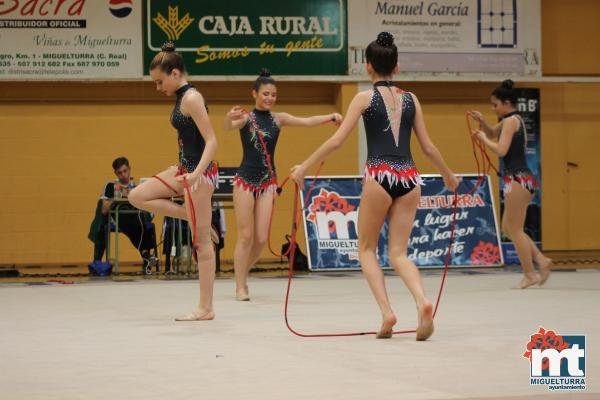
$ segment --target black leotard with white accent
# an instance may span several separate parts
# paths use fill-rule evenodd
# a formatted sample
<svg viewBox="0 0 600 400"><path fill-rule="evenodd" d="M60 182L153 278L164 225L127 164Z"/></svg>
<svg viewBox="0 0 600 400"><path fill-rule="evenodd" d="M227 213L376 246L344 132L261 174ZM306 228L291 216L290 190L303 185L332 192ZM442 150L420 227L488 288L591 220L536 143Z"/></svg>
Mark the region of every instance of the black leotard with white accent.
<svg viewBox="0 0 600 400"><path fill-rule="evenodd" d="M276 179L274 160L275 149L278 139L280 133L280 129L270 111L254 109L250 114L247 122L240 130L240 134L243 150L243 158L235 178L234 182L243 189L251 191L256 195L259 195L265 191L275 189L277 184ZM261 135L268 152L273 176L271 176L271 173L263 145L257 134ZM258 127L258 132L255 131L255 125L253 119Z"/></svg>
<svg viewBox="0 0 600 400"><path fill-rule="evenodd" d="M181 111L181 104L184 94L189 90L194 89L191 84L187 84L176 90L176 100L175 105L171 114L171 124L177 130L179 147L179 164L189 172L193 172L196 168L202 156L205 146L205 142L195 122L191 116L184 115Z"/></svg>
<svg viewBox="0 0 600 400"><path fill-rule="evenodd" d="M504 121L511 117L515 117L519 123L519 127L513 135L508 151L502 158L503 168L503 172L504 192L506 193L511 191L513 180L516 181L533 194L540 185L527 164L526 157L527 132L524 123L524 119L515 111L506 115L501 119Z"/></svg>
<svg viewBox="0 0 600 400"><path fill-rule="evenodd" d="M413 161L410 149L410 139L415 117L416 109L412 95L395 87L391 81L379 81L374 84L373 93L370 103L363 113L363 118L366 134L368 152L365 173L366 178L374 179L382 185L390 195L393 198L406 194L422 181ZM389 91L397 100L392 107L386 105L379 88ZM400 113L400 125L398 137L395 137L391 121L394 113Z"/></svg>
<svg viewBox="0 0 600 400"><path fill-rule="evenodd" d="M529 169L527 164L525 155L526 147L526 134L523 120L515 110L503 117L503 121L514 116L519 121L519 127L513 135L509 149L502 159L505 173L510 173L522 169Z"/></svg>

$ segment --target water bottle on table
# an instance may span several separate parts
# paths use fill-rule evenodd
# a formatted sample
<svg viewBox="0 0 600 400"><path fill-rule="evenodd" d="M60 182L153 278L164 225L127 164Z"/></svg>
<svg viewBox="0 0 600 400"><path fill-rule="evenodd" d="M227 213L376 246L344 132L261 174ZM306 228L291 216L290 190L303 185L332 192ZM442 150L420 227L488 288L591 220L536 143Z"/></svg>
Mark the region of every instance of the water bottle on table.
<svg viewBox="0 0 600 400"><path fill-rule="evenodd" d="M122 189L119 180L116 180L114 184L114 197L115 199L119 199L122 198Z"/></svg>

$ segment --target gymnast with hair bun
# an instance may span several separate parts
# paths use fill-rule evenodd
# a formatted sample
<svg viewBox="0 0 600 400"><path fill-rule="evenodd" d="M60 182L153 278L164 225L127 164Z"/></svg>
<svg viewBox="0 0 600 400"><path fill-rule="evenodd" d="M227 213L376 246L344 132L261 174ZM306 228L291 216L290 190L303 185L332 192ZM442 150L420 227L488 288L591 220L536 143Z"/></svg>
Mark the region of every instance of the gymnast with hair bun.
<svg viewBox="0 0 600 400"><path fill-rule="evenodd" d="M494 126L490 126L485 120L482 113L478 111L472 111L468 113L480 123L480 129L472 132L474 138L487 146L492 151L502 158L504 168L503 175L504 212L502 218L502 230L513 242L523 270L523 277L518 287L524 289L537 284L542 285L547 281L551 272L552 260L542 254L533 241L524 231L527 208L539 186L537 181L527 164L525 155L527 140L527 134L525 124L516 107L517 101L517 94L513 88L514 84L512 80L506 80L491 93L491 107L501 121ZM534 262L539 267L539 275L534 269Z"/></svg>
<svg viewBox="0 0 600 400"><path fill-rule="evenodd" d="M255 102L254 110L247 112L239 106L234 107L225 115L224 130L239 130L243 151L241 164L234 179L233 199L238 235L234 252L234 268L236 283L236 300L241 301L250 301L247 278L251 268L257 261L267 241L271 215L277 188L277 179L274 160L275 150L281 129L285 126L312 127L329 122L340 124L343 117L337 113L307 117L299 117L283 112L271 112L277 100L277 86L268 69L262 69L254 84L252 92Z"/></svg>
<svg viewBox="0 0 600 400"><path fill-rule="evenodd" d="M391 307L385 284L384 275L377 258L377 247L382 226L387 217L388 221L389 260L392 266L402 279L414 298L417 310L418 323L416 330L416 340L425 340L431 336L434 330L433 321L433 304L426 298L419 271L407 254L408 243L421 193L422 180L413 160L410 149L410 137L413 130L422 150L442 174L445 186L453 192L458 188L459 180L448 167L440 153L429 138L420 104L415 95L400 89L390 80L398 70L398 53L392 34L383 31L366 49L366 69L373 83L373 88L357 94L350 104L344 121L336 132L300 165L293 167L291 177L298 185L303 186L303 179L310 167L320 163L330 154L341 146L362 116L366 133L368 152L364 175L358 220L359 259L363 273L380 308L382 319L381 327L377 333L376 338L391 338L397 319Z"/></svg>
<svg viewBox="0 0 600 400"><path fill-rule="evenodd" d="M168 96L176 95L175 105L171 114L171 124L176 129L179 147L179 165L171 167L135 188L129 195L129 201L138 208L172 217L189 221L193 231L193 258L198 264L200 291L199 304L192 312L176 319L178 321L212 320L215 315L213 309L213 290L215 274L215 255L211 240L212 195L218 180L218 170L213 158L217 149L217 141L207 113L207 109L203 96L186 80L183 56L176 52L174 43L169 41L162 45L162 51L155 56L150 65L150 74L156 85L157 90ZM168 198L184 195L184 205L178 205Z"/></svg>

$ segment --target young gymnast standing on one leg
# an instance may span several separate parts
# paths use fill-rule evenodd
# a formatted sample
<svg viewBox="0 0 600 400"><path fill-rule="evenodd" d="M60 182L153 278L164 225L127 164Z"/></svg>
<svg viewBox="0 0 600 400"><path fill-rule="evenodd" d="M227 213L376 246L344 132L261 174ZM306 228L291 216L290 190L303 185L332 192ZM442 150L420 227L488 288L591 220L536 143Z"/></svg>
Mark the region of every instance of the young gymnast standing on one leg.
<svg viewBox="0 0 600 400"><path fill-rule="evenodd" d="M410 150L410 134L414 130L422 150L435 165L442 175L446 187L453 191L457 188L459 181L447 166L438 150L429 138L420 104L414 94L400 90L390 80L398 70L397 51L391 33L383 32L366 49L367 70L374 84L372 89L357 94L349 106L345 120L334 134L300 165L292 168L292 179L301 185L308 169L324 160L328 155L341 146L362 115L366 132L368 151L358 222L359 256L363 273L381 310L382 324L376 338L391 338L396 318L391 307L385 285L384 276L377 259L377 247L380 231L387 216L389 223L389 257L391 265L401 277L414 298L418 313L417 340L426 340L433 332L433 305L426 297L418 269L407 255L408 242L420 197L422 181L413 161Z"/></svg>
<svg viewBox="0 0 600 400"><path fill-rule="evenodd" d="M521 263L524 275L518 287L524 289L536 284L544 284L549 277L551 269L551 259L544 256L531 239L524 231L524 227L527 208L539 184L526 163L525 153L527 138L524 121L518 113L516 107L517 97L511 80L506 80L497 88L493 91L491 97L492 109L500 119L499 123L493 127L488 124L481 113L475 110L469 113L480 122L481 130L474 130L473 135L498 155L502 157L504 168L503 174L504 210L502 221L502 229L512 240ZM533 267L533 261L539 266L540 276L535 272Z"/></svg>
<svg viewBox="0 0 600 400"><path fill-rule="evenodd" d="M274 154L280 130L284 126L312 127L328 122L340 123L343 117L338 113L303 118L280 112L271 112L277 98L277 89L275 80L271 77L268 70L263 69L255 82L252 94L255 100L255 108L249 114L236 105L226 116L224 124L225 130L239 129L243 150L243 158L234 180L234 206L238 232L234 255L234 267L236 282L236 299L240 301L250 301L247 283L247 279L250 268L256 263L268 239L269 222L277 187L274 160ZM263 141L267 151L267 155L263 146ZM258 132L254 131L257 126Z"/></svg>
<svg viewBox="0 0 600 400"><path fill-rule="evenodd" d="M200 303L192 313L176 319L180 321L210 320L214 318L213 303L213 288L215 272L215 253L211 242L210 229L212 206L211 199L218 176L217 166L212 160L217 148L217 141L207 113L206 105L202 96L185 78L185 68L182 56L176 52L173 42L166 42L150 64L150 74L156 85L157 90L168 96L176 95L175 105L171 115L171 123L177 131L179 146L179 166L172 167L156 175L155 179L144 182L130 193L129 200L135 206L141 209L189 221L191 226L195 225L193 254L198 263L200 287ZM183 207L167 199L184 193Z"/></svg>

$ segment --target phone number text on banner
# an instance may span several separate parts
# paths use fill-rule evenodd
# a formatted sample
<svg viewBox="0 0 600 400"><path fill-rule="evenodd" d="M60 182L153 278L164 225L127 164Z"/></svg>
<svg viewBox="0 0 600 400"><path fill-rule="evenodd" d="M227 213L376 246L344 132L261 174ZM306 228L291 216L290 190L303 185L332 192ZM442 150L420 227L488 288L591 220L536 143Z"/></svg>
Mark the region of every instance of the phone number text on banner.
<svg viewBox="0 0 600 400"><path fill-rule="evenodd" d="M0 1L0 79L13 80L29 80L138 79L142 78L142 59L141 0L114 0L92 1L79 0L41 1Z"/></svg>
<svg viewBox="0 0 600 400"><path fill-rule="evenodd" d="M318 177L307 203L305 203L308 190L312 182L312 176L305 179L305 189L301 194L302 204L307 204L303 212L303 216L310 270L344 270L361 269L358 257L358 217L362 187L362 177L356 176L330 177ZM496 218L489 177L486 177L478 188L472 194L459 196L455 237L452 247L451 266L497 266L503 263ZM449 245L452 226L453 203L454 195L445 189L441 177L434 175L422 175L425 182L409 242L408 256L419 267L443 268ZM389 268L388 249L388 226L386 221L380 235L377 252L380 264L385 268ZM478 179L477 175L464 175L458 194L465 193L474 187Z"/></svg>

